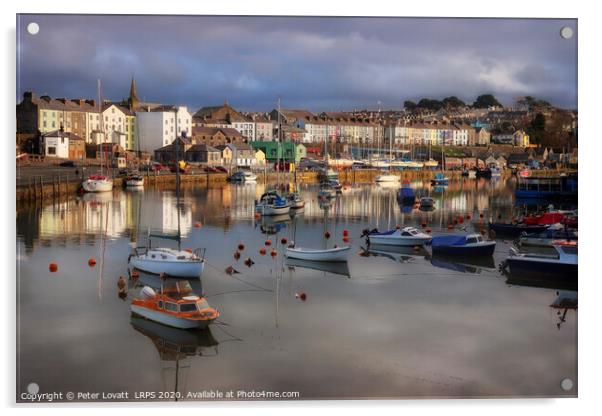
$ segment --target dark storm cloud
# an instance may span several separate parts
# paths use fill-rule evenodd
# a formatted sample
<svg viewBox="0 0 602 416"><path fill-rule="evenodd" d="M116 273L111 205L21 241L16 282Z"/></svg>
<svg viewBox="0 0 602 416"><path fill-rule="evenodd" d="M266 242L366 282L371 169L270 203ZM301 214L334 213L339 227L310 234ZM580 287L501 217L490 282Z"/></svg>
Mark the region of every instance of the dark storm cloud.
<svg viewBox="0 0 602 416"><path fill-rule="evenodd" d="M560 27L569 25L577 32L576 20L454 19L247 17L20 15L18 55L19 74L18 95L29 89L57 97L95 97L97 78L102 78L104 97L118 100L128 95L130 76L135 75L140 96L149 101L186 104L193 108L220 103L226 100L240 109L270 110L280 95L286 107L304 107L314 110L374 107L379 100L385 107L397 107L406 99L455 95L470 103L478 94L493 93L507 105L522 95L533 95L566 107L576 107L577 47L576 36L567 41L559 36ZM26 24L32 21L40 23L40 34L33 36L26 33Z"/></svg>

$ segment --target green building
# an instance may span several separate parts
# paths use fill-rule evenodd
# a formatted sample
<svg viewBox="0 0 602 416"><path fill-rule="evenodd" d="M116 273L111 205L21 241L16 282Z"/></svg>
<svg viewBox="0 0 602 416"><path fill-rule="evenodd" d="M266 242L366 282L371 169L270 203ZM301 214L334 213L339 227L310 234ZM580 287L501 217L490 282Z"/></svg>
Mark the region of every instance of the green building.
<svg viewBox="0 0 602 416"><path fill-rule="evenodd" d="M306 147L302 144L290 142L266 141L254 141L249 142L255 151L260 150L265 154L266 160L270 163L276 162L278 160L288 162L300 163L301 158L306 157Z"/></svg>

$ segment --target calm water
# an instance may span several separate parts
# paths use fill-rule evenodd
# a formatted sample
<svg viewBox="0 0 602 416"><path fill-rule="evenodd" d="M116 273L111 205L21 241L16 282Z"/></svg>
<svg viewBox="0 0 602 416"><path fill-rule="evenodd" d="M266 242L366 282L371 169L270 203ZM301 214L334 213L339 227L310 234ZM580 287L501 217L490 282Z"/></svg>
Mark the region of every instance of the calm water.
<svg viewBox="0 0 602 416"><path fill-rule="evenodd" d="M184 189L180 211L183 247L207 247L207 264L201 281L194 284L221 313L220 321L204 332L189 332L168 328L130 316L129 303L143 283L157 284L157 277L142 275L138 283L130 281L127 300L118 297L116 281L127 274L127 260L133 246L144 243L148 229L170 233L177 229L178 209L173 191L150 188L142 191L115 190L111 195L92 195L48 206L23 208L17 213L18 309L18 399L32 381L39 385L39 392L128 392L131 400L136 392L187 392L236 391L297 391L301 399L336 398L575 396L577 375L577 311L569 310L564 317L549 306L556 298L556 288L542 288L540 282L508 281L496 268L507 255L511 241L499 239L494 260L454 262L449 259L433 258L426 251L382 252L360 255L365 241L359 237L363 229L428 224L434 234L446 233L453 218L470 213L472 218L457 226L479 231L490 217L510 218L516 210L511 182L462 180L440 190L414 182L418 194L436 197L436 209L428 213L396 204L395 189L366 185L353 186L329 206L318 205L316 185L306 185L300 190L307 203L305 210L294 217L254 220L253 203L264 190L263 185L230 185L216 189ZM280 239L296 240L298 246L319 247L341 245L343 230L349 230L352 248L347 268L298 263L287 264ZM270 237L279 254L275 259L258 251ZM565 391L559 386L566 377L576 382L573 390ZM240 241L246 246L237 262L232 255ZM241 273L231 276L223 272L230 264ZM48 263L57 262L59 272L49 273ZM248 256L256 262L250 269L243 263ZM87 263L92 256L99 262L92 269ZM333 235L328 241L322 237L326 229ZM303 291L306 302L295 296Z"/></svg>

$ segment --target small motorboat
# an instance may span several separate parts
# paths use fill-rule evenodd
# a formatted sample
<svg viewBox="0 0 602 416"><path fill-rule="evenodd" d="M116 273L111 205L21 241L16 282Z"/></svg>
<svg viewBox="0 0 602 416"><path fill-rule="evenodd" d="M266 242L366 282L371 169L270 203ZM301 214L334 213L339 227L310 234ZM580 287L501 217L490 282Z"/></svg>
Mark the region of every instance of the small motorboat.
<svg viewBox="0 0 602 416"><path fill-rule="evenodd" d="M440 255L463 256L492 256L495 250L496 242L484 240L480 234L454 234L450 235L446 235L433 237L430 244L431 246L433 255L442 254Z"/></svg>
<svg viewBox="0 0 602 416"><path fill-rule="evenodd" d="M289 213L291 206L289 202L275 191L268 191L261 196L260 200L256 202L255 207L256 211L262 215L267 216L286 214Z"/></svg>
<svg viewBox="0 0 602 416"><path fill-rule="evenodd" d="M257 177L253 172L247 171L238 171L234 173L227 179L231 182L241 183L242 182L256 182L257 178Z"/></svg>
<svg viewBox="0 0 602 416"><path fill-rule="evenodd" d="M351 247L347 246L345 247L340 247L329 249L318 249L302 248L288 247L286 250L286 258L293 258L303 260L329 262L343 262L347 261L347 255Z"/></svg>
<svg viewBox="0 0 602 416"><path fill-rule="evenodd" d="M384 174L380 175L375 176L375 182L378 183L397 183L401 180L400 179L397 175L391 174Z"/></svg>
<svg viewBox="0 0 602 416"><path fill-rule="evenodd" d="M530 234L535 233L540 233L546 230L550 225L529 225L522 223L500 223L502 222L493 223L489 222L489 229L494 231L497 234L501 234L511 236L518 236L524 233Z"/></svg>
<svg viewBox="0 0 602 416"><path fill-rule="evenodd" d="M527 225L550 225L554 224L561 223L565 220L565 215L561 213L544 213L540 215L531 215L523 218L523 223Z"/></svg>
<svg viewBox="0 0 602 416"><path fill-rule="evenodd" d="M130 188L134 188L143 187L144 185L144 177L138 173L134 172L126 177L125 179L125 183L126 187Z"/></svg>
<svg viewBox="0 0 602 416"><path fill-rule="evenodd" d="M552 278L567 278L576 279L578 276L578 245L553 245L554 250L554 254L528 252L523 254L511 247L510 254L503 265L513 275L517 274L520 275L526 274Z"/></svg>
<svg viewBox="0 0 602 416"><path fill-rule="evenodd" d="M388 245L401 246L420 246L429 243L432 239L431 235L424 233L413 227L405 227L401 229L395 229L385 232L372 231L367 236L367 243L370 244Z"/></svg>
<svg viewBox="0 0 602 416"><path fill-rule="evenodd" d="M140 293L140 297L133 300L130 306L131 311L136 314L153 321L166 325L182 329L200 329L205 328L221 315L216 309L210 307L206 299L194 293L190 285L187 281L181 281L174 284L163 284L159 293L149 286L144 286Z"/></svg>
<svg viewBox="0 0 602 416"><path fill-rule="evenodd" d="M443 173L441 172L440 172L435 175L435 178L431 180L431 185L438 186L443 186L448 185L449 181L449 178L445 177Z"/></svg>
<svg viewBox="0 0 602 416"><path fill-rule="evenodd" d="M107 177L103 175L92 175L82 182L82 188L87 192L107 192L112 191L113 187L113 181Z"/></svg>

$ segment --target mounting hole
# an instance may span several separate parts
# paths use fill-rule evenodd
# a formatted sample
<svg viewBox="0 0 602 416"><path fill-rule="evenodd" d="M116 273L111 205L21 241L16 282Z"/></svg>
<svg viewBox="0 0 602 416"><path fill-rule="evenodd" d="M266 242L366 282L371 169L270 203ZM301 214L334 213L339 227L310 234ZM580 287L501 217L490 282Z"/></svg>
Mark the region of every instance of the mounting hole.
<svg viewBox="0 0 602 416"><path fill-rule="evenodd" d="M561 388L566 391L569 391L573 389L573 382L570 378L566 378L561 381Z"/></svg>
<svg viewBox="0 0 602 416"><path fill-rule="evenodd" d="M32 22L27 25L27 29L28 33L32 35L36 35L39 31L39 29L40 29L38 24L34 22Z"/></svg>
<svg viewBox="0 0 602 416"><path fill-rule="evenodd" d="M27 389L28 393L34 395L38 393L39 391L39 386L37 383L33 382L28 384Z"/></svg>
<svg viewBox="0 0 602 416"><path fill-rule="evenodd" d="M567 25L560 30L560 34L563 39L569 39L573 37L573 29Z"/></svg>

